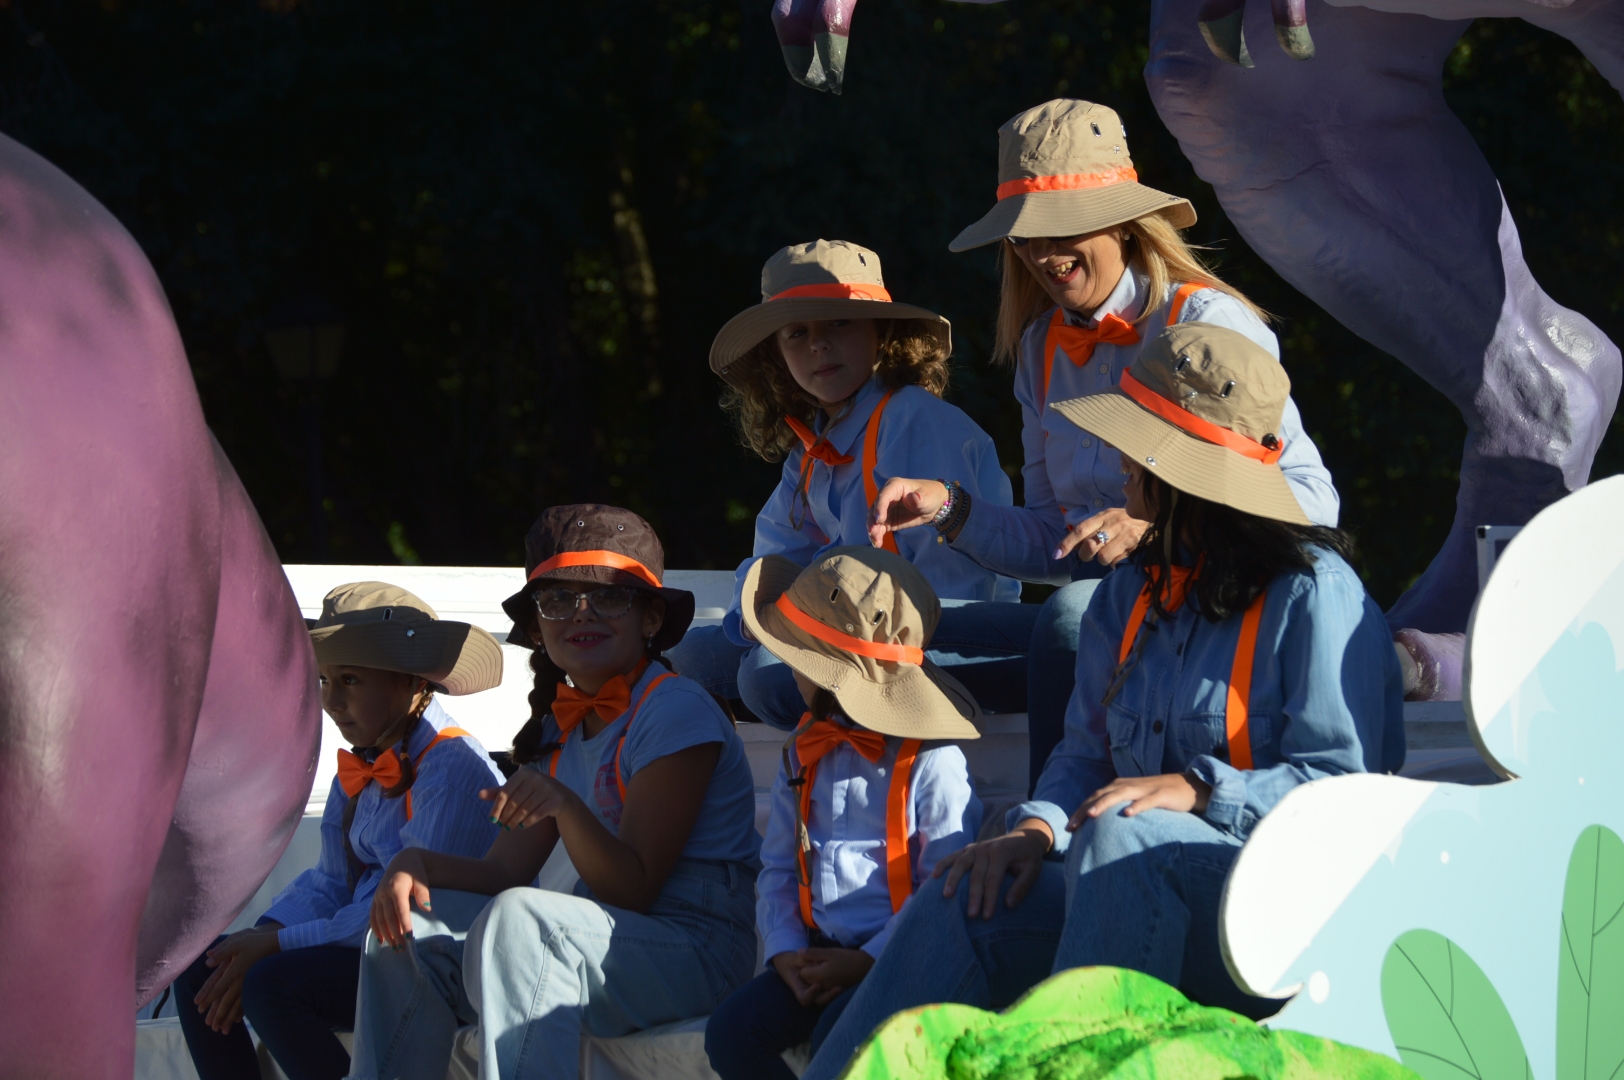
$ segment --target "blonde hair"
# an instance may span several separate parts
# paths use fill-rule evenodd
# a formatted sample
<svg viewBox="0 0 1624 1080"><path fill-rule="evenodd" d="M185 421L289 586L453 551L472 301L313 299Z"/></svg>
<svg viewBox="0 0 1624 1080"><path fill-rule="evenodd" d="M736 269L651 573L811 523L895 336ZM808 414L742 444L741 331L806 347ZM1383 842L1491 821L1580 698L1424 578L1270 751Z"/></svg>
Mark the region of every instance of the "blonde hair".
<svg viewBox="0 0 1624 1080"><path fill-rule="evenodd" d="M1144 322L1159 306L1169 286L1175 283L1195 283L1220 291L1236 299L1266 323L1270 316L1242 293L1217 277L1200 258L1196 247L1187 243L1181 233L1162 214L1153 214L1121 224L1130 268L1148 277L1147 297L1151 298L1135 322ZM1000 301L995 334L993 361L1014 364L1018 358L1021 338L1032 322L1056 304L1031 270L1022 262L1013 245L1002 241Z"/></svg>
<svg viewBox="0 0 1624 1080"><path fill-rule="evenodd" d="M728 368L729 386L719 404L732 415L744 445L767 461L781 461L801 440L784 421L787 415L811 427L820 404L797 384L784 361L775 334L764 339ZM924 320L875 320L879 338L876 373L890 391L914 384L939 397L945 392L949 382L948 349L939 335L939 324Z"/></svg>

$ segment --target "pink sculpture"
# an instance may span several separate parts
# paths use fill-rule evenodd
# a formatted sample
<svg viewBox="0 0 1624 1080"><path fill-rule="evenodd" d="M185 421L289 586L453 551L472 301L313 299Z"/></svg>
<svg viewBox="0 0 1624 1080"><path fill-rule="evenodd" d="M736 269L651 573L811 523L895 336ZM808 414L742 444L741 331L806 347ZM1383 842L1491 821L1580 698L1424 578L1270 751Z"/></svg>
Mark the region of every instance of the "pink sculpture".
<svg viewBox="0 0 1624 1080"><path fill-rule="evenodd" d="M207 429L176 328L159 283L136 243L106 210L61 172L14 142L0 136L0 819L6 823L0 857L0 1078L128 1076L132 1066L134 1006L152 996L242 909L286 847L308 796L319 739L319 702L308 637L274 552L237 477Z"/></svg>
<svg viewBox="0 0 1624 1080"><path fill-rule="evenodd" d="M1314 5L1317 44L1308 37L1305 0L1274 0L1272 29L1286 53L1245 51L1243 0L1158 0L1152 5L1147 83L1160 115L1248 243L1284 278L1364 339L1397 357L1459 407L1468 427L1455 520L1444 547L1388 614L1392 626L1437 633L1463 631L1477 590L1474 527L1486 524L1523 524L1542 508L1583 485L1617 403L1623 374L1619 349L1586 318L1557 304L1538 286L1523 259L1516 228L1483 155L1441 95L1442 65L1472 17L1518 17L1571 39L1616 88L1624 87L1624 4L1617 0L1369 0L1368 6ZM1269 34L1268 10L1251 5L1252 40ZM1390 529L1406 529L1402 493L1395 493ZM841 27L849 34L851 3L840 4ZM801 11L802 3L777 0L773 11ZM782 30L792 74L799 74Z"/></svg>

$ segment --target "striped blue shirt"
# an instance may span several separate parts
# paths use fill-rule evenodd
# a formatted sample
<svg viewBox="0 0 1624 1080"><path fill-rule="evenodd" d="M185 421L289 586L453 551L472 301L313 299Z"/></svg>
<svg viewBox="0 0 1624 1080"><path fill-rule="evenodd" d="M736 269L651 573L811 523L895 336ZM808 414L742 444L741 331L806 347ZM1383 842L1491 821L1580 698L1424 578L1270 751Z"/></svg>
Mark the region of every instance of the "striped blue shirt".
<svg viewBox="0 0 1624 1080"><path fill-rule="evenodd" d="M348 886L348 869L341 824L349 800L335 776L323 814L321 858L317 866L305 871L277 896L261 920L282 923L278 938L282 951L318 945L362 946L368 929L371 902L385 866L404 848L411 847L482 859L497 835L498 827L489 823L490 804L478 798L479 789L502 785L504 778L479 742L471 737L449 738L422 757L411 793L413 817L406 820L406 798L386 799L376 783L370 783L360 792L350 832L352 849L367 868L353 890ZM405 754L415 759L443 728L457 726L436 699L431 702L407 742Z"/></svg>

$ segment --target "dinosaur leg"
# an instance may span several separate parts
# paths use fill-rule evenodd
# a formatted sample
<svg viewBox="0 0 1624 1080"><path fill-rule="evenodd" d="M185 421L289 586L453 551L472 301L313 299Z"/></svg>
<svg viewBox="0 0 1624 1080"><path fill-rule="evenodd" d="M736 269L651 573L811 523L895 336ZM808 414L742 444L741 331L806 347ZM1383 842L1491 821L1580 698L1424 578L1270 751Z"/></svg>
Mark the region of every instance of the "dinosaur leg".
<svg viewBox="0 0 1624 1080"><path fill-rule="evenodd" d="M773 0L772 20L786 63L793 78L803 85L838 95L842 88L852 17L857 0Z"/></svg>
<svg viewBox="0 0 1624 1080"><path fill-rule="evenodd" d="M1153 8L1147 81L1162 118L1245 238L1283 277L1367 341L1401 359L1460 408L1468 427L1455 520L1443 549L1388 615L1393 625L1438 632L1463 630L1476 592L1475 525L1517 524L1583 483L1619 396L1621 353L1588 320L1556 304L1538 288L1522 258L1518 237L1492 174L1468 132L1446 107L1440 88L1442 63L1466 24L1357 8L1317 7L1321 47L1313 64L1295 64L1278 57L1248 72L1213 60L1196 28L1196 0L1157 0ZM1395 492L1390 527L1405 527L1402 492Z"/></svg>

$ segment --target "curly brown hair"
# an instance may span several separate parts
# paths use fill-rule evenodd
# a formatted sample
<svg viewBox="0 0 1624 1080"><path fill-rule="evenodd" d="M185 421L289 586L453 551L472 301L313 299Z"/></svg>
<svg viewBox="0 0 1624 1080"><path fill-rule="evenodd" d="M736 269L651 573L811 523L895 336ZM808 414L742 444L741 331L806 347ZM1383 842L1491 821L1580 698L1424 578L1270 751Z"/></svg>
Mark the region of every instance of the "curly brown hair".
<svg viewBox="0 0 1624 1080"><path fill-rule="evenodd" d="M787 415L811 426L820 404L794 381L774 335L767 337L727 369L729 385L719 404L733 417L744 445L768 461L780 461L801 442L784 420ZM949 350L941 338L939 324L920 319L903 320L876 320L879 341L876 373L890 391L915 384L940 398L949 385Z"/></svg>

